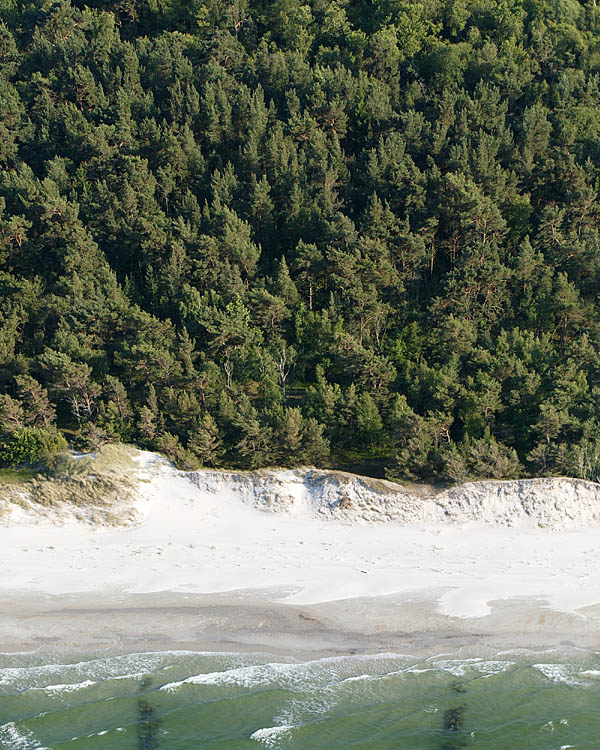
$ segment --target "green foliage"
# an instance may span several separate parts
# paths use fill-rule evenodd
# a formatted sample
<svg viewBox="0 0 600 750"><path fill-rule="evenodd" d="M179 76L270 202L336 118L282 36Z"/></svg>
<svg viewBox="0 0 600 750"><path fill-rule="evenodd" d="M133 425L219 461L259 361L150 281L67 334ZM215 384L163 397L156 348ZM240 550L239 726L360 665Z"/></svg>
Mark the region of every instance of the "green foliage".
<svg viewBox="0 0 600 750"><path fill-rule="evenodd" d="M390 478L449 479L567 473L596 479L600 407L600 204L600 29L596 7L573 0L449 0L444 2L305 0L193 0L66 2L36 5L0 4L0 439L5 462L43 460L42 436L61 428L79 448L93 449L114 441L131 441L164 452L181 465L250 467L340 461L365 454L382 461Z"/></svg>
<svg viewBox="0 0 600 750"><path fill-rule="evenodd" d="M356 410L356 423L359 440L364 444L377 442L381 435L382 427L382 421L376 404L372 397L369 393L364 393L357 399Z"/></svg>
<svg viewBox="0 0 600 750"><path fill-rule="evenodd" d="M30 428L22 428L15 431L8 440L0 444L0 461L7 466L16 466L20 464L32 464L37 462L41 455L41 443L36 431Z"/></svg>
<svg viewBox="0 0 600 750"><path fill-rule="evenodd" d="M24 427L15 431L6 439L0 442L0 461L4 466L13 467L23 464L33 465L39 462L47 464L57 455L67 450L67 443L63 436L54 429Z"/></svg>
<svg viewBox="0 0 600 750"><path fill-rule="evenodd" d="M493 438L489 436L463 444L459 450L453 445L442 453L442 459L446 478L456 482L465 481L471 479L514 479L522 476L523 470L516 452L499 443Z"/></svg>
<svg viewBox="0 0 600 750"><path fill-rule="evenodd" d="M27 483L39 473L35 470L21 467L17 469L0 468L0 484L18 485Z"/></svg>
<svg viewBox="0 0 600 750"><path fill-rule="evenodd" d="M205 414L201 420L195 432L193 433L188 446L191 452L198 458L202 465L209 466L217 466L224 453L223 443L220 437L217 425L214 419L210 414Z"/></svg>

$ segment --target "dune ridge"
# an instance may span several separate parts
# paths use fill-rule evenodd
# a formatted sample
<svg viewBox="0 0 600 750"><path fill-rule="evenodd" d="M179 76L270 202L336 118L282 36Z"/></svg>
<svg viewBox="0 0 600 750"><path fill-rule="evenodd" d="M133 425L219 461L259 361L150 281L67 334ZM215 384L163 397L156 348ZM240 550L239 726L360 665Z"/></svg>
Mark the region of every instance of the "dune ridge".
<svg viewBox="0 0 600 750"><path fill-rule="evenodd" d="M212 470L189 472L189 478L202 492L230 494L258 510L354 523L396 522L403 525L454 524L478 523L494 526L561 529L600 526L600 485L592 482L564 477L497 481L493 480L469 482L446 489L415 485L403 485L337 471L302 468L293 470L266 470L250 472L235 472Z"/></svg>
<svg viewBox="0 0 600 750"><path fill-rule="evenodd" d="M81 456L78 462L87 464L85 471L59 478L42 477L22 486L0 485L0 524L53 522L57 524L77 522L95 526L132 526L144 524L148 477L140 475L150 471L154 478L163 474L189 481L199 495L222 496L227 503L242 502L245 506L268 513L361 525L393 522L405 526L475 525L562 530L600 526L600 484L568 477L472 481L446 488L416 483L401 484L346 472L308 467L293 469L274 468L251 471L212 469L180 472L158 454L120 447L117 452L121 458L111 466L110 454Z"/></svg>

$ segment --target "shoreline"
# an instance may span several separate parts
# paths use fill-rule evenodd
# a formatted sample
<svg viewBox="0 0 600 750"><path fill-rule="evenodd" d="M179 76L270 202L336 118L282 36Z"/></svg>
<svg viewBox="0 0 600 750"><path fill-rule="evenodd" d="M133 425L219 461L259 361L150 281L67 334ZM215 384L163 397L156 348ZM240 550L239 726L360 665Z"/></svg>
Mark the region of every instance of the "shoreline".
<svg viewBox="0 0 600 750"><path fill-rule="evenodd" d="M93 592L65 595L42 595L14 592L0 596L0 652L4 655L46 653L129 653L153 651L180 651L258 653L307 659L360 654L396 653L425 658L441 652L460 653L463 657L489 655L512 649L539 651L564 647L589 651L600 650L600 605L583 613L571 614L550 609L542 601L526 597L498 601L484 618L452 618L437 611L435 591L421 597L401 595L356 598L306 605L285 604L268 597L274 592L243 591L206 595L159 592L151 594L100 594Z"/></svg>

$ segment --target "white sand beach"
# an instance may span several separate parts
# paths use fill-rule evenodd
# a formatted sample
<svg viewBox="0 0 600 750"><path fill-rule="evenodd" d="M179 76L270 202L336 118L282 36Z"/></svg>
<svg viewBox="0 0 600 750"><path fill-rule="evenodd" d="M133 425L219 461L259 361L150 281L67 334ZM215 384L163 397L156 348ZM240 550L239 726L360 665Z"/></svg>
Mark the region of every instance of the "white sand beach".
<svg viewBox="0 0 600 750"><path fill-rule="evenodd" d="M98 526L55 513L32 513L16 505L0 527L0 651L25 650L48 643L67 647L126 647L138 638L149 644L166 642L207 647L228 641L262 647L278 645L293 647L297 636L320 634L314 649L375 648L418 642L423 632L439 639L444 633L464 639L484 637L511 645L575 642L591 646L600 641L600 523L593 507L598 486L580 482L574 496L570 480L545 480L540 490L553 514L554 523L540 525L540 510L522 512L524 488L497 489L478 486L479 519L462 497L416 500L434 520L424 525L415 512L412 522L398 520L387 505L382 512L383 522L374 522L377 509L367 497L371 515L356 511L360 503L345 486L346 514L318 506L310 493L300 493L297 472L262 473L260 481L276 479L280 495L262 491L250 499L248 487L257 477L205 472L196 475L179 472L158 456L140 451L136 456L138 522L125 527ZM450 513L447 508L461 506L464 517ZM494 523L507 508L512 509L501 524ZM401 496L392 496L397 507L408 502ZM285 507L280 498L293 498Z"/></svg>

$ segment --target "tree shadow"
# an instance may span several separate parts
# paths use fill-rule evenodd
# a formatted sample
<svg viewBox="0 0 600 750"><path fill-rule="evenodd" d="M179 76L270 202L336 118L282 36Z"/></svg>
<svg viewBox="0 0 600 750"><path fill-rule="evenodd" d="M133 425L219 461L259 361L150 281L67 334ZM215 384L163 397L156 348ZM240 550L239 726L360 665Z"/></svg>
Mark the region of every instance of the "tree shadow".
<svg viewBox="0 0 600 750"><path fill-rule="evenodd" d="M138 750L157 750L159 746L158 732L159 728L159 722L156 716L156 710L144 697L140 697L137 702L138 722ZM151 686L152 681L149 677L145 677L140 684L139 691L141 692L147 689Z"/></svg>
<svg viewBox="0 0 600 750"><path fill-rule="evenodd" d="M443 739L439 750L459 750L467 745L467 739L463 731L465 708L462 704L448 709L444 712L442 733ZM462 693L466 692L463 684L456 684L452 688L455 693Z"/></svg>

